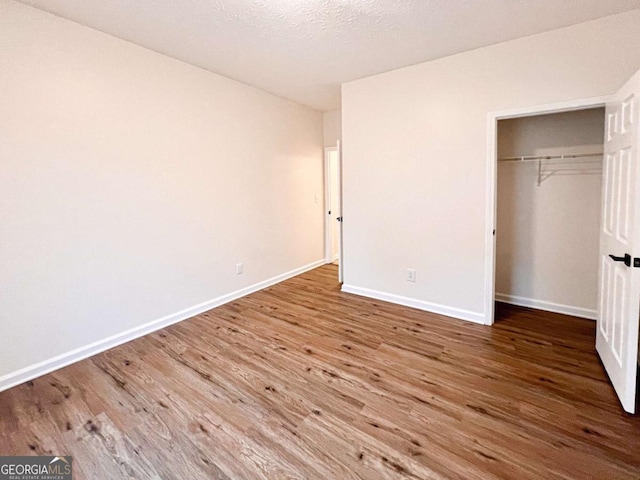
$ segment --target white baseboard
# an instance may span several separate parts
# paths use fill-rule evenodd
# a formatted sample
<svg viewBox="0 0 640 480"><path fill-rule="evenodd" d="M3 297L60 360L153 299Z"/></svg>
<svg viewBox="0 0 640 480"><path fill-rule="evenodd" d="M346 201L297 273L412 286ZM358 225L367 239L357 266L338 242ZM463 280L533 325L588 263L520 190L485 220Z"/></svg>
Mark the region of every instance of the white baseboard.
<svg viewBox="0 0 640 480"><path fill-rule="evenodd" d="M54 357L0 377L0 392L25 382L59 369L107 350L202 313L232 301L313 269L325 264L324 258L322 259L231 293L207 301L120 333Z"/></svg>
<svg viewBox="0 0 640 480"><path fill-rule="evenodd" d="M539 300L530 298L506 294L496 293L495 296L495 301L531 308L574 316L593 320L597 320L597 311L589 309Z"/></svg>
<svg viewBox="0 0 640 480"><path fill-rule="evenodd" d="M429 302L379 291L343 284L342 289L343 292L349 293L397 304L459 319L481 324L486 324L484 313L479 313L457 308Z"/></svg>

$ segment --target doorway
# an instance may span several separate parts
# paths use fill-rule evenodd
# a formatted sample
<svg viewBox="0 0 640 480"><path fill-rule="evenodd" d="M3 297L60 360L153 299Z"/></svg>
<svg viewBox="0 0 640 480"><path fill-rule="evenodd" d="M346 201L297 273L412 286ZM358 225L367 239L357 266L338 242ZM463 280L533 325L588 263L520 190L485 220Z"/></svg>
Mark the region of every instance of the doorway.
<svg viewBox="0 0 640 480"><path fill-rule="evenodd" d="M496 260L495 301L595 320L597 316L599 253L599 231L601 210L605 112L603 107L498 120L497 130L498 160L497 175Z"/></svg>
<svg viewBox="0 0 640 480"><path fill-rule="evenodd" d="M524 108L492 113L488 117L488 136L487 189L487 209L486 214L488 227L485 239L485 310L485 323L491 326L494 322L496 293L504 294L506 292L496 292L497 270L496 240L499 226L497 224L498 196L498 167L499 169L498 136L499 122L530 117L578 112L583 110L602 109L606 106L608 97L593 98L540 106ZM537 159L525 157L534 157L543 155L522 155L517 158L517 153L512 155L514 162L518 158L526 160L532 160L531 164L535 171L535 184L529 188L538 188L538 182L542 185L545 175L552 172L542 169L542 163L538 164ZM546 156L552 156L550 150L546 150ZM504 151L502 158L508 158ZM569 158L565 160L577 160ZM550 167L548 161L546 167Z"/></svg>
<svg viewBox="0 0 640 480"><path fill-rule="evenodd" d="M325 263L332 263L338 266L339 277L339 281L342 282L343 259L342 250L342 194L340 144L335 147L331 147L325 148L325 159L324 163L325 179Z"/></svg>

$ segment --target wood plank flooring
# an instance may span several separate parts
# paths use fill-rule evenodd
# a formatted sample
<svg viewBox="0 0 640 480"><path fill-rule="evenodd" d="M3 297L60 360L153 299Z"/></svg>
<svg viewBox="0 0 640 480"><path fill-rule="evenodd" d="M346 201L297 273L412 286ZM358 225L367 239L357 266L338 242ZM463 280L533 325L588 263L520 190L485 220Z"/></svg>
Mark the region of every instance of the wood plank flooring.
<svg viewBox="0 0 640 480"><path fill-rule="evenodd" d="M73 455L75 479L281 479L537 479L640 479L640 418L623 414L594 350L594 322L499 304L497 325L486 327L339 292L336 266L328 265L0 394L0 455L55 454Z"/></svg>

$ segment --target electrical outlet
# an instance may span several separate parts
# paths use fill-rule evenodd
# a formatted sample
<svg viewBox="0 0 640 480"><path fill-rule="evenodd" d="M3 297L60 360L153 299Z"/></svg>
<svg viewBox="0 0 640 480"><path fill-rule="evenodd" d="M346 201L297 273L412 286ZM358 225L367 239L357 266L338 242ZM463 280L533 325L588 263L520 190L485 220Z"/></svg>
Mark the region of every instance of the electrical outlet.
<svg viewBox="0 0 640 480"><path fill-rule="evenodd" d="M416 270L412 269L408 269L407 272L407 281L411 282L415 282L416 280Z"/></svg>
<svg viewBox="0 0 640 480"><path fill-rule="evenodd" d="M236 274L239 275L243 274L243 263L240 263L236 264Z"/></svg>
<svg viewBox="0 0 640 480"><path fill-rule="evenodd" d="M314 201L316 204L319 203L320 199L320 197L317 193L314 197Z"/></svg>

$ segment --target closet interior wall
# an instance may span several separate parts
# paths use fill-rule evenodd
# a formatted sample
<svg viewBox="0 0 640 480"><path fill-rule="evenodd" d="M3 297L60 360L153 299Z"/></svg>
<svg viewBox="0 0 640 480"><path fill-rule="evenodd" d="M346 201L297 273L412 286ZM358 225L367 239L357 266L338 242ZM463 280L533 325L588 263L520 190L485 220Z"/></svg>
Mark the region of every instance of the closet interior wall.
<svg viewBox="0 0 640 480"><path fill-rule="evenodd" d="M584 110L503 120L498 123L498 169L496 243L496 300L595 319L597 310L599 230L601 202L601 156L582 159L529 161L499 161L504 158L529 156L576 155L602 152L604 131L604 108Z"/></svg>

